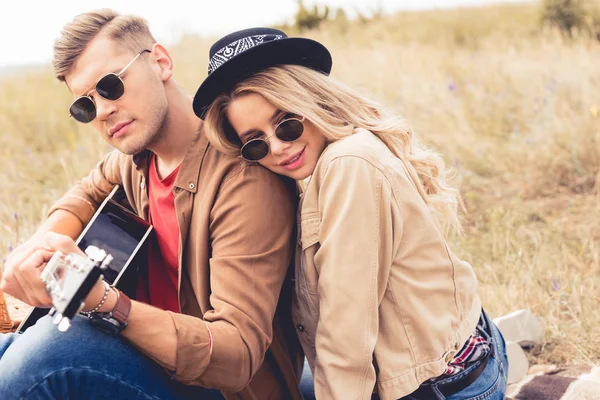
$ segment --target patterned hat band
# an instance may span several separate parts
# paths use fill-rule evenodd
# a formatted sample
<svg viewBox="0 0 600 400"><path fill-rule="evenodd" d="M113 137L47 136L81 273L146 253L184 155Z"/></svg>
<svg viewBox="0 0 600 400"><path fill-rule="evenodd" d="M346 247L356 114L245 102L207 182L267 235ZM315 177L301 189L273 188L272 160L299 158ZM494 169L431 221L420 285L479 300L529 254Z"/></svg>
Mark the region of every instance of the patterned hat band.
<svg viewBox="0 0 600 400"><path fill-rule="evenodd" d="M232 58L244 52L249 49L266 42L283 39L287 36L280 35L268 34L266 35L258 35L248 36L233 42L219 49L211 58L208 67L208 75L212 74L217 69L226 62Z"/></svg>

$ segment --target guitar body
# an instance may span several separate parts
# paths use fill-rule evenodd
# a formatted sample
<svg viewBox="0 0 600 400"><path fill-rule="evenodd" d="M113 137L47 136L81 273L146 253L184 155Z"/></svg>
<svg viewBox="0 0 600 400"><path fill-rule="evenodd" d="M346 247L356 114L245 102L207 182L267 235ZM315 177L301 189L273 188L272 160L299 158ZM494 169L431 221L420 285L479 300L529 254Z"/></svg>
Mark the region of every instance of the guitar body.
<svg viewBox="0 0 600 400"><path fill-rule="evenodd" d="M120 187L116 186L102 204L84 230L76 241L78 247L84 251L90 246L95 246L113 257L112 261L107 269L103 272L104 278L108 283L122 291L130 298L135 299L139 279L145 279L147 264L147 240L152 231L152 227L149 223L128 210L116 201L116 194ZM17 332L22 333L50 311L46 308L34 308L18 327Z"/></svg>

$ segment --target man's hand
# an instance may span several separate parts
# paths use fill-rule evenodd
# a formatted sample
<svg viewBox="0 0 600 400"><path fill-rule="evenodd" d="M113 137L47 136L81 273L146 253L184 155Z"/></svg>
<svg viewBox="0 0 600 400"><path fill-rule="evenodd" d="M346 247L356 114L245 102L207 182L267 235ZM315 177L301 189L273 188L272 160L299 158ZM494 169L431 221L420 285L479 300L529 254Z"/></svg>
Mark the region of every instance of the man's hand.
<svg viewBox="0 0 600 400"><path fill-rule="evenodd" d="M56 246L67 245L69 249L80 251L70 237L77 237L83 229L81 221L73 214L64 210L56 210L38 229L36 233L27 241L19 246L10 253L4 265L4 270L0 282L0 290L5 292L33 306L48 307L52 304L45 290L45 286L39 277L46 264L57 249ZM58 235L55 231L69 236ZM50 233L49 237L45 236Z"/></svg>
<svg viewBox="0 0 600 400"><path fill-rule="evenodd" d="M87 257L85 254L69 236L53 233L46 236L46 244L54 251L59 251L64 254L76 253ZM105 285L99 280L93 287L85 300L84 310L92 309L100 303L105 291ZM103 307L98 311L108 311L113 309L116 302L116 293L111 291L105 302Z"/></svg>
<svg viewBox="0 0 600 400"><path fill-rule="evenodd" d="M55 252L59 251L64 254L75 253L85 256L85 254L70 237L52 232L47 232L42 239L34 237L17 248L10 254L6 262L0 285L1 290L32 306L39 307L51 307L52 303L40 276L47 263ZM86 300L87 308L92 308L98 304L104 293L104 285L100 280L92 289ZM111 293L103 309L114 305L116 301L114 293Z"/></svg>
<svg viewBox="0 0 600 400"><path fill-rule="evenodd" d="M45 239L35 236L18 247L9 255L5 263L1 281L0 282L0 289L5 292L30 305L38 307L47 307L51 306L51 301L40 278L41 273L54 252Z"/></svg>

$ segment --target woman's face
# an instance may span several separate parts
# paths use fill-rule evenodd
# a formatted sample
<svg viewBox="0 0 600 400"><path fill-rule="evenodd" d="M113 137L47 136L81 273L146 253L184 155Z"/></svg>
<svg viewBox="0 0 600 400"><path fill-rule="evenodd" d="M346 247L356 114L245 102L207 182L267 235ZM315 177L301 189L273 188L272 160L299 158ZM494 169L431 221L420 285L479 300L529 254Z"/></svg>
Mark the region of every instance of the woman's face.
<svg viewBox="0 0 600 400"><path fill-rule="evenodd" d="M292 142L286 142L279 139L275 134L275 128L282 121L289 118L296 118L301 119L302 117L279 110L259 94L252 93L243 95L231 101L227 110L227 117L230 123L244 144L253 139L266 138L269 145L269 151L266 156L257 162L264 167L276 173L298 180L304 179L312 174L318 160L326 145L326 139L314 125L309 120L303 119L304 129L302 135L296 140Z"/></svg>

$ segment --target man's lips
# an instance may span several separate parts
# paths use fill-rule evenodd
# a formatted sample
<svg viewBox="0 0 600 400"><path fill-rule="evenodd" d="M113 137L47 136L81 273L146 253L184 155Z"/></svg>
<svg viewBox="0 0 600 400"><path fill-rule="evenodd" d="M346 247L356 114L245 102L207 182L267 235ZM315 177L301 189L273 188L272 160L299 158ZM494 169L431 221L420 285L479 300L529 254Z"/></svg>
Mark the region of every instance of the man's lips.
<svg viewBox="0 0 600 400"><path fill-rule="evenodd" d="M123 129L124 128L133 122L134 121L129 121L125 122L122 122L117 124L111 128L109 130L109 135L112 136L119 135Z"/></svg>

